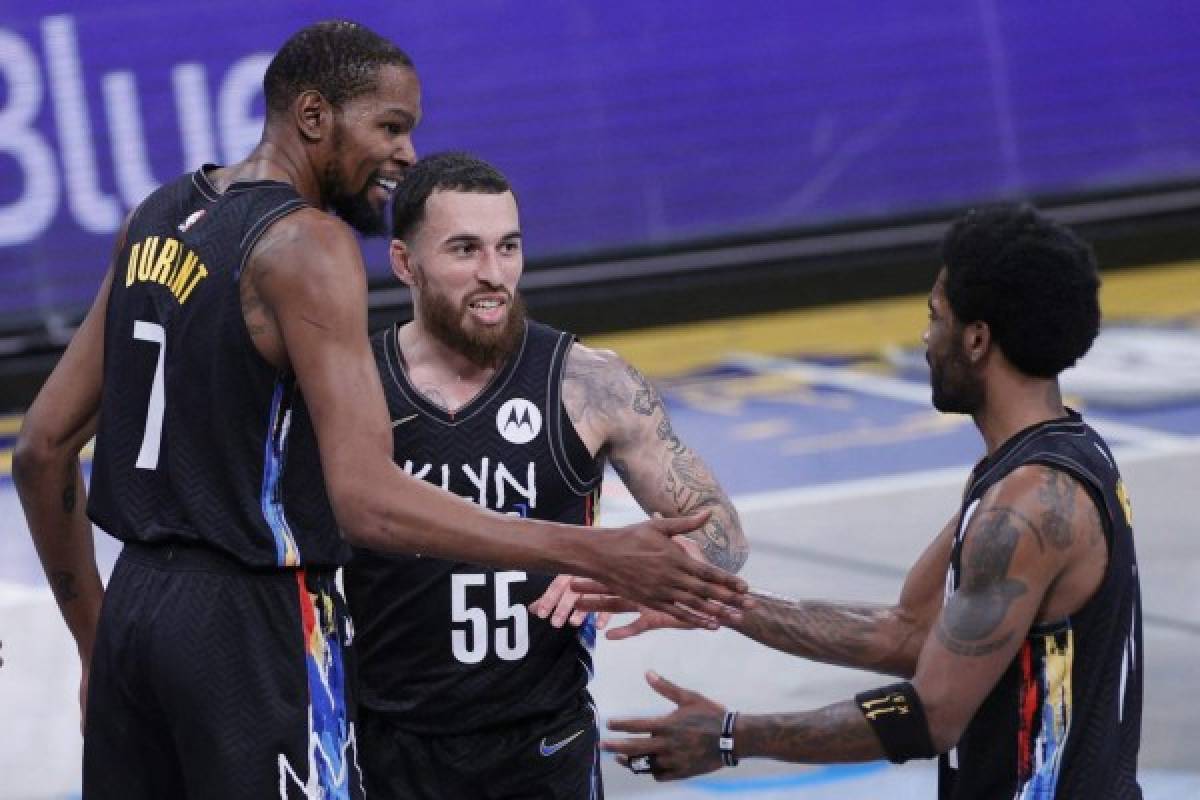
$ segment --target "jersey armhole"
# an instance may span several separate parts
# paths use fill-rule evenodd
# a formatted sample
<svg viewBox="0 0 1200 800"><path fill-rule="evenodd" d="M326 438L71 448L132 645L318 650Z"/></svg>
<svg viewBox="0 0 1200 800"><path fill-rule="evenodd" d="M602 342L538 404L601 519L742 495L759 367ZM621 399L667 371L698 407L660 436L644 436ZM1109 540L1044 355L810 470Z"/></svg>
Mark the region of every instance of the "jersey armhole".
<svg viewBox="0 0 1200 800"><path fill-rule="evenodd" d="M557 469L571 491L581 496L589 494L599 486L604 476L599 457L588 460L584 457L588 452L566 411L562 399L562 385L565 369L565 361L575 341L574 335L560 331L552 356L546 393L548 418L547 429L549 448ZM575 458L571 454L571 450L575 450Z"/></svg>

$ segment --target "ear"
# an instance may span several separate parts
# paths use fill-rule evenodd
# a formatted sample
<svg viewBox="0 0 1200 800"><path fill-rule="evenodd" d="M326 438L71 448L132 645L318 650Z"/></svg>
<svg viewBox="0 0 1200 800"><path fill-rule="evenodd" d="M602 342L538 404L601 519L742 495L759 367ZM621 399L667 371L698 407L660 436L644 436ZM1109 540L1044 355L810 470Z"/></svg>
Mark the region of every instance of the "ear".
<svg viewBox="0 0 1200 800"><path fill-rule="evenodd" d="M405 242L400 239L392 239L389 248L389 258L393 274L403 283L411 289L416 285L416 277L411 259L411 252Z"/></svg>
<svg viewBox="0 0 1200 800"><path fill-rule="evenodd" d="M984 361L990 350L991 341L990 328L986 322L980 321L965 324L962 329L962 350L971 364L979 364Z"/></svg>
<svg viewBox="0 0 1200 800"><path fill-rule="evenodd" d="M296 126L301 135L307 142L317 143L328 136L333 124L333 109L318 90L306 90L297 97L293 104L293 115Z"/></svg>

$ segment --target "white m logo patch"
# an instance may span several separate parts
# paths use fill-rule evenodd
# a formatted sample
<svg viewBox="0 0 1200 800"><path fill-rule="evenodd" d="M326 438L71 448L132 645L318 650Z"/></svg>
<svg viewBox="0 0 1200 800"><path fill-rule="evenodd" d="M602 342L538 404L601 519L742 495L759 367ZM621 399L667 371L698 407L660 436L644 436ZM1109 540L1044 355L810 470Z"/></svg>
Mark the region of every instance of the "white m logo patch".
<svg viewBox="0 0 1200 800"><path fill-rule="evenodd" d="M515 444L525 444L533 440L541 430L542 418L540 411L534 404L523 398L512 398L505 402L497 412L496 423L499 433L509 442Z"/></svg>

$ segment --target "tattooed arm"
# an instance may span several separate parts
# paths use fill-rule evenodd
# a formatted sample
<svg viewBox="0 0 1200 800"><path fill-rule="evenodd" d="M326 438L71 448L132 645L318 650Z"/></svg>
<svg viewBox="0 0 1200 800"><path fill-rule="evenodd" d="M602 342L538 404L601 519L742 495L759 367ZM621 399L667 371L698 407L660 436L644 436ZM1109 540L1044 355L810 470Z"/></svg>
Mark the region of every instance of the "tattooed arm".
<svg viewBox="0 0 1200 800"><path fill-rule="evenodd" d="M989 692L1008 668L1034 623L1059 619L1077 611L1098 589L1107 565L1107 551L1101 524L1093 500L1078 482L1058 470L1040 466L1024 466L1014 471L985 495L971 520L962 549L959 587L947 601L923 647L913 681L925 707L934 744L942 751L954 745Z"/></svg>
<svg viewBox="0 0 1200 800"><path fill-rule="evenodd" d="M711 564L736 573L744 564L749 550L736 510L704 462L674 431L660 395L641 373L610 351L595 350L576 343L568 355L563 378L564 407L582 439L593 453L607 455L623 482L645 511L671 517L706 510L712 513L702 530L690 535Z"/></svg>
<svg viewBox="0 0 1200 800"><path fill-rule="evenodd" d="M1047 467L1027 466L1014 471L984 497L970 524L962 552L962 575L959 588L940 611L920 653L913 684L922 700L935 749L942 753L955 745L975 712L1012 661L1034 622L1077 611L1095 591L1103 576L1107 555L1100 521L1090 497L1076 481ZM734 731L738 757L760 757L807 763L829 763L878 759L884 755L880 742L854 702L844 701L813 711L779 714L739 715ZM672 780L712 771L722 766L717 744L724 708L706 697L678 687L652 673L647 677L651 687L678 705L672 713L658 718L612 720L610 729L649 736L606 741L603 746L627 765L631 757L651 753L655 779Z"/></svg>
<svg viewBox="0 0 1200 800"><path fill-rule="evenodd" d="M24 418L13 459L13 477L41 563L65 621L76 642L86 680L103 592L94 554L92 529L85 512L86 496L78 454L95 432L103 367L104 319L111 276L110 270L89 313Z"/></svg>
<svg viewBox="0 0 1200 800"><path fill-rule="evenodd" d="M910 570L897 603L893 605L838 603L815 600L795 600L763 592L752 592L758 602L756 608L745 613L743 621L733 626L741 633L777 650L820 662L911 678L915 670L918 657L931 626L941 608L945 577L958 520L957 515L951 519Z"/></svg>

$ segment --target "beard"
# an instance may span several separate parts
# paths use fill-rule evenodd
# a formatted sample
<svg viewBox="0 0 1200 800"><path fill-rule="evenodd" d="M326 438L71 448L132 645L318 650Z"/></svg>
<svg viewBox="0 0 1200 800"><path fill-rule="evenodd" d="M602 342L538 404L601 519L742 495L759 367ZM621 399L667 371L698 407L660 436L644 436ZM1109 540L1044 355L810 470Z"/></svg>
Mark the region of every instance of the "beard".
<svg viewBox="0 0 1200 800"><path fill-rule="evenodd" d="M422 291L418 314L422 325L437 339L449 348L465 357L473 364L481 368L498 367L518 346L524 334L526 317L525 305L520 292L510 295L506 320L500 327L468 327L464 323L469 299L458 307L446 295L430 290L422 278Z"/></svg>
<svg viewBox="0 0 1200 800"><path fill-rule="evenodd" d="M387 230L385 215L385 207L376 208L371 202L368 193L375 184L377 172L373 172L363 187L355 194L346 189L346 182L339 164L332 160L326 167L323 177L322 195L326 198L327 207L360 234L370 237L383 235ZM343 138L340 126L336 124L333 131L333 148L335 153L340 152L343 146Z"/></svg>
<svg viewBox="0 0 1200 800"><path fill-rule="evenodd" d="M951 348L950 353L943 359L936 362L926 353L929 362L933 405L939 411L946 413L973 414L983 407L985 396L983 383L975 373L957 341Z"/></svg>

